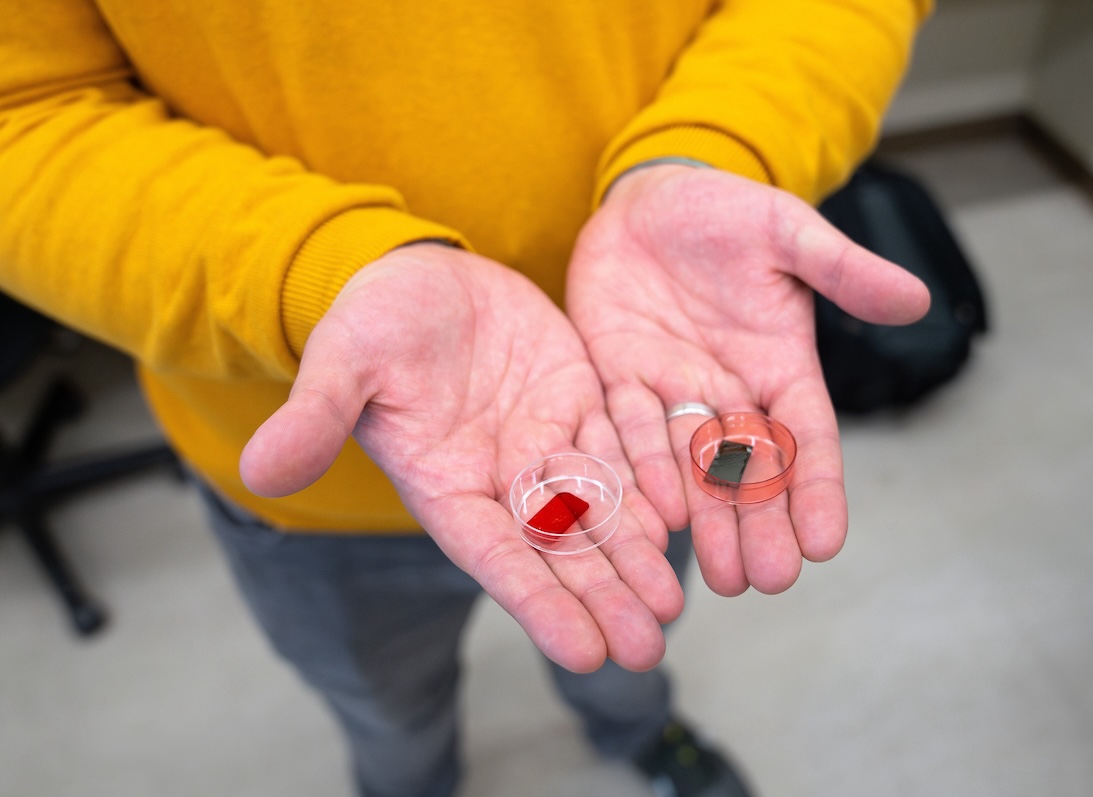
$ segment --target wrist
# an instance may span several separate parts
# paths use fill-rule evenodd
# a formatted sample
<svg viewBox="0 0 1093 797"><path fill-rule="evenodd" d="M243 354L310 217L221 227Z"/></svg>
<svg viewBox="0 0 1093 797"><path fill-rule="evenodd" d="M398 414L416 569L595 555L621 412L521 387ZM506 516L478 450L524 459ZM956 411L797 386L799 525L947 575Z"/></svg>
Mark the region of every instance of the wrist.
<svg viewBox="0 0 1093 797"><path fill-rule="evenodd" d="M606 150L600 164L592 206L598 207L608 186L612 185L623 173L638 165L669 159L679 158L704 164L715 169L749 178L768 185L773 182L766 166L752 147L742 140L724 131L693 125L676 125L634 139L620 138Z"/></svg>
<svg viewBox="0 0 1093 797"><path fill-rule="evenodd" d="M438 224L414 217L395 208L381 207L352 208L332 218L315 230L302 245L288 268L282 288L281 301L282 323L289 349L298 359L311 331L349 279L358 271L390 251L418 241L444 241L470 249L469 244L456 233Z"/></svg>
<svg viewBox="0 0 1093 797"><path fill-rule="evenodd" d="M617 176L605 190L601 199L601 204L606 201L615 187L636 173L652 168L664 166L677 166L689 168L713 168L710 164L696 159L677 156L665 156L651 159L631 166Z"/></svg>

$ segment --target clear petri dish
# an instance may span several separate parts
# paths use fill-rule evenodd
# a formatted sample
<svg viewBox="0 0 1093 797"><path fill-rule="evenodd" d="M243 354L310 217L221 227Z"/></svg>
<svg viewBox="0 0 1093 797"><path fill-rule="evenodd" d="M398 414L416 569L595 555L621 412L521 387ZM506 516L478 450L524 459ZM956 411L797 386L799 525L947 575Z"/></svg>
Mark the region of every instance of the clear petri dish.
<svg viewBox="0 0 1093 797"><path fill-rule="evenodd" d="M509 499L510 508L522 538L531 546L544 553L559 555L572 555L595 549L604 543L618 528L623 493L621 481L613 468L599 458L579 453L560 453L541 458L530 464L515 477L510 488Z"/></svg>

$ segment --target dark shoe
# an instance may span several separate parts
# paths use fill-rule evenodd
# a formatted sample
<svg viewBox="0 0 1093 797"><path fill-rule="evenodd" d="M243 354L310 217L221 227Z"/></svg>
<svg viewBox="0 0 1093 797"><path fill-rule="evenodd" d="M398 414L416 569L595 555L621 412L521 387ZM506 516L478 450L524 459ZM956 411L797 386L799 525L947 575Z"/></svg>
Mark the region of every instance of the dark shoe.
<svg viewBox="0 0 1093 797"><path fill-rule="evenodd" d="M749 797L750 793L740 777L720 753L697 738L691 730L673 719L666 725L661 737L649 751L635 759L636 766L649 777L657 797Z"/></svg>

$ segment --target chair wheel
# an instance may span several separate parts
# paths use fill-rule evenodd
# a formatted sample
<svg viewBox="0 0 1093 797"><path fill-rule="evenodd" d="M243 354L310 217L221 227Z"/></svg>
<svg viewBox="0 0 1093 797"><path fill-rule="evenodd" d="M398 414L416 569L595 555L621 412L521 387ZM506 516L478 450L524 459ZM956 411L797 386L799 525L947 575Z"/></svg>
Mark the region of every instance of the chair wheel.
<svg viewBox="0 0 1093 797"><path fill-rule="evenodd" d="M83 604L72 608L71 613L71 619L78 634L84 637L88 637L97 633L107 624L108 616L105 611L91 604Z"/></svg>

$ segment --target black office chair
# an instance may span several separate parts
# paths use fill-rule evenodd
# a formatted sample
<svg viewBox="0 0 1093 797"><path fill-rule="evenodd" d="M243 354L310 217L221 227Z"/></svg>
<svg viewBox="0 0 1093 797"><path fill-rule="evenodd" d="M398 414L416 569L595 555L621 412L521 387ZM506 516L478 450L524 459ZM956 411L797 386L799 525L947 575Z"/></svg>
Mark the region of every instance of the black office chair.
<svg viewBox="0 0 1093 797"><path fill-rule="evenodd" d="M57 502L82 490L154 466L170 465L181 473L175 453L161 442L130 450L82 457L65 462L47 462L50 444L60 427L81 415L85 402L81 392L68 380L57 377L45 391L20 439L9 443L0 432L0 529L12 525L19 530L67 609L73 627L80 636L90 636L105 627L107 611L82 586L75 571L55 541L46 521L46 514ZM0 293L0 387L18 376L48 344L58 328L50 321Z"/></svg>

